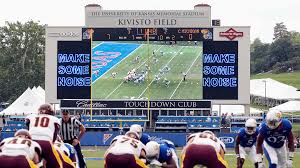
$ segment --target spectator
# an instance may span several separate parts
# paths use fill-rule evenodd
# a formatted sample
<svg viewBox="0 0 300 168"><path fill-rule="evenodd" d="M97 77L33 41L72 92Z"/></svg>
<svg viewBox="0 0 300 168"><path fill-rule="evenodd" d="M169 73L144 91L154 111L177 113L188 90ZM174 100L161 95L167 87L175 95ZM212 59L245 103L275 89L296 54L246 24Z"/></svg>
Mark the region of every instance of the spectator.
<svg viewBox="0 0 300 168"><path fill-rule="evenodd" d="M77 112L76 119L80 121L81 123L82 121L82 117L80 112Z"/></svg>
<svg viewBox="0 0 300 168"><path fill-rule="evenodd" d="M225 127L226 122L225 119L226 118L224 114L224 112L221 117L221 123L222 127Z"/></svg>
<svg viewBox="0 0 300 168"><path fill-rule="evenodd" d="M2 118L2 125L3 127L6 123L5 124L5 119L4 115L0 118Z"/></svg>
<svg viewBox="0 0 300 168"><path fill-rule="evenodd" d="M231 119L231 115L228 115L226 112L226 120L225 118L226 122L226 127L230 127Z"/></svg>

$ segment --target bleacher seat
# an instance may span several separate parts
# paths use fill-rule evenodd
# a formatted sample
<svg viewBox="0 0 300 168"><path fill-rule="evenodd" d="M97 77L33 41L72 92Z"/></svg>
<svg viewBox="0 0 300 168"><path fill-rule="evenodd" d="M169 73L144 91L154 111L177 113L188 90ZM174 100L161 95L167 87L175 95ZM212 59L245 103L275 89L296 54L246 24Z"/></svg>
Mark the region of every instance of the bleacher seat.
<svg viewBox="0 0 300 168"><path fill-rule="evenodd" d="M155 122L156 126L155 130L168 129L181 129L179 128L185 129L182 127L187 127L185 128L190 130L199 129L207 129L220 130L220 117L214 116L158 116L156 123Z"/></svg>
<svg viewBox="0 0 300 168"><path fill-rule="evenodd" d="M120 127L124 128L128 128L132 125L134 124L138 124L144 127L145 123L146 119L147 121L147 116L104 116L94 115L92 116L92 121L90 116L84 115L86 116L82 116L82 122L86 128L98 128L102 129L107 128L120 128ZM114 120L115 121L110 121L110 120ZM95 121L93 121L93 120L97 120Z"/></svg>

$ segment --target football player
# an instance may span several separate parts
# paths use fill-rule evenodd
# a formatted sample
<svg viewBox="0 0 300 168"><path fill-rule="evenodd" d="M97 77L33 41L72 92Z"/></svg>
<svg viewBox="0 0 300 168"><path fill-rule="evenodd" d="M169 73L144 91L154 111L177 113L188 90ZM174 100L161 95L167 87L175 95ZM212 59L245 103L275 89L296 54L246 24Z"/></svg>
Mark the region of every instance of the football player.
<svg viewBox="0 0 300 168"><path fill-rule="evenodd" d="M138 133L140 141L145 145L151 140L151 137L147 134L142 132L142 128L141 125L138 124L134 124L130 126L130 130L128 130L134 132Z"/></svg>
<svg viewBox="0 0 300 168"><path fill-rule="evenodd" d="M14 137L4 139L0 144L0 167L3 168L36 168L38 167L34 164L38 164L40 161L41 148L40 147L37 143L31 140L31 136L29 132L28 131L24 129L20 129L15 133Z"/></svg>
<svg viewBox="0 0 300 168"><path fill-rule="evenodd" d="M209 168L228 168L228 163L224 160L224 156L226 151L225 144L221 141L210 131L205 131L201 133L196 133L192 134L188 137L188 141L186 146L185 147L182 152L183 168L192 168L197 165L200 165L205 166Z"/></svg>
<svg viewBox="0 0 300 168"><path fill-rule="evenodd" d="M59 131L60 126L60 122L58 118L54 116L55 114L54 110L52 109L51 105L47 104L44 104L40 106L38 110L38 114L34 114L30 115L26 118L26 124L28 128L33 140L35 141L41 146L42 150L42 158L45 159L47 168L51 167L52 168L61 168L62 166L62 162L57 151L55 149L53 145L57 137L57 135Z"/></svg>
<svg viewBox="0 0 300 168"><path fill-rule="evenodd" d="M158 141L151 141L146 144L146 153L147 159L150 165L150 167L153 167L158 166L164 168L179 168L179 160L177 156L175 146L171 141L165 140L162 140Z"/></svg>
<svg viewBox="0 0 300 168"><path fill-rule="evenodd" d="M140 141L139 142L139 137L138 133L132 131L128 131L125 135L120 135L114 138L111 143L110 147L107 150L104 156L105 160L105 168L148 168L145 164L146 155L145 148L144 144Z"/></svg>
<svg viewBox="0 0 300 168"><path fill-rule="evenodd" d="M282 119L282 115L280 111L272 110L267 113L265 122L262 123L260 128L259 133L257 140L257 148L256 148L258 156L259 168L263 168L265 166L262 162L263 156L262 157L263 151L264 146L264 152L266 156L269 163L269 168L293 168L294 148L294 137L292 131L292 125L288 119ZM286 139L288 142L289 153L287 155Z"/></svg>
<svg viewBox="0 0 300 168"><path fill-rule="evenodd" d="M258 132L257 123L255 119L251 118L247 120L245 124L245 128L240 129L240 130L237 136L236 137L235 151L237 158L237 168L242 168L245 160L247 154L249 157L249 158L255 166L255 168L259 167L258 166L257 159L256 149L255 145L258 134Z"/></svg>
<svg viewBox="0 0 300 168"><path fill-rule="evenodd" d="M73 146L67 143L64 143L58 135L57 139L54 144L55 149L58 151L61 161L62 159L63 164L63 168L75 168L75 167L80 165L76 163L78 160L76 156L76 152Z"/></svg>

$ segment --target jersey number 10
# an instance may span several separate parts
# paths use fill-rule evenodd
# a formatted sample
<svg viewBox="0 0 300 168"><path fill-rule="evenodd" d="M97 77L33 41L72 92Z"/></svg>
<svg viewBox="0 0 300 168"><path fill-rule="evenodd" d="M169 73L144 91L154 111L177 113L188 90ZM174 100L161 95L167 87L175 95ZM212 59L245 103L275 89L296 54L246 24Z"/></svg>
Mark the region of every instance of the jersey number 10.
<svg viewBox="0 0 300 168"><path fill-rule="evenodd" d="M38 127L48 127L50 119L47 117L37 117L35 118L36 120L35 121L35 125L33 126Z"/></svg>

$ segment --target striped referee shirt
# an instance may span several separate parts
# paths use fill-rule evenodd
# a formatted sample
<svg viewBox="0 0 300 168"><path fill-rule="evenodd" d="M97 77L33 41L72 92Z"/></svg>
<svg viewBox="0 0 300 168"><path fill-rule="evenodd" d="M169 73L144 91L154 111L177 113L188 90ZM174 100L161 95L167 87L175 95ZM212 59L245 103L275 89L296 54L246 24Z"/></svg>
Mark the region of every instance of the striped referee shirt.
<svg viewBox="0 0 300 168"><path fill-rule="evenodd" d="M81 122L74 117L70 117L69 121L68 122L64 122L62 118L61 120L61 124L60 131L61 136L64 141L70 141L77 138L78 131L80 127L82 124Z"/></svg>

